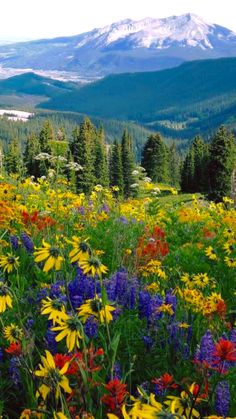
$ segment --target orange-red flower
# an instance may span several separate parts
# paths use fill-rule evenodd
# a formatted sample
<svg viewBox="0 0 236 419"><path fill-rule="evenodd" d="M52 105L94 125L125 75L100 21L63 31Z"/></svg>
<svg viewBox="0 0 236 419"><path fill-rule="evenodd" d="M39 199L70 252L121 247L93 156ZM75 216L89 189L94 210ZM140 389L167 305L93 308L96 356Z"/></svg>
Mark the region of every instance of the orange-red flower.
<svg viewBox="0 0 236 419"><path fill-rule="evenodd" d="M21 343L20 341L15 341L17 342L12 342L9 346L9 347L5 349L6 352L14 356L20 356L22 352Z"/></svg>
<svg viewBox="0 0 236 419"><path fill-rule="evenodd" d="M120 381L117 377L113 380L110 380L108 384L105 385L105 388L108 390L109 394L104 394L106 395L102 396L101 400L107 407L110 412L115 412L113 413L119 414L121 411L122 406L124 403L125 396L128 394L127 389L127 385L120 382Z"/></svg>
<svg viewBox="0 0 236 419"><path fill-rule="evenodd" d="M173 376L168 373L164 373L160 378L156 378L152 380L152 383L157 385L160 390L165 390L169 388L176 388L178 387L176 383L174 381Z"/></svg>
<svg viewBox="0 0 236 419"><path fill-rule="evenodd" d="M236 347L234 343L228 340L221 338L217 344L216 342L214 355L217 359L213 362L217 364L224 362L225 361L229 361L233 362L236 361Z"/></svg>

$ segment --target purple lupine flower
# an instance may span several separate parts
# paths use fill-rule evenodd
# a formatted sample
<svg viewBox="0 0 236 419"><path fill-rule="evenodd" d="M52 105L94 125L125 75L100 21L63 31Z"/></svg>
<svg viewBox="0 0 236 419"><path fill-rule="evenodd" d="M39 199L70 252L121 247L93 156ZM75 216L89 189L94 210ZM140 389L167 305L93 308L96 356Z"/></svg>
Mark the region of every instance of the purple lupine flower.
<svg viewBox="0 0 236 419"><path fill-rule="evenodd" d="M15 235L10 235L10 242L13 249L13 250L17 250L19 247L19 241L17 236Z"/></svg>
<svg viewBox="0 0 236 419"><path fill-rule="evenodd" d="M57 335L58 334L50 329L48 329L46 333L45 340L46 338L46 346L49 351L53 354L55 354L57 351L57 343L55 339Z"/></svg>
<svg viewBox="0 0 236 419"><path fill-rule="evenodd" d="M215 393L215 405L216 413L221 416L225 417L228 416L230 403L230 394L229 383L226 381L222 381L217 384L217 385Z"/></svg>
<svg viewBox="0 0 236 419"><path fill-rule="evenodd" d="M58 298L60 297L62 292L62 288L65 284L65 282L64 280L60 280L55 283L51 285L50 293L49 294L50 298Z"/></svg>
<svg viewBox="0 0 236 419"><path fill-rule="evenodd" d="M113 369L113 374L114 378L122 379L121 378L122 373L121 370L121 366L119 362L117 360L114 364Z"/></svg>
<svg viewBox="0 0 236 419"><path fill-rule="evenodd" d="M119 219L121 223L126 224L128 224L128 221L126 217L122 216L119 218Z"/></svg>
<svg viewBox="0 0 236 419"><path fill-rule="evenodd" d="M34 323L34 320L32 319L27 319L26 324L25 322L25 327L28 331L31 330L32 327Z"/></svg>
<svg viewBox="0 0 236 419"><path fill-rule="evenodd" d="M81 215L85 215L85 208L82 206L81 205L78 209L78 211Z"/></svg>
<svg viewBox="0 0 236 419"><path fill-rule="evenodd" d="M34 245L32 240L24 231L21 235L21 239L24 246L26 250L30 253L32 253L34 250Z"/></svg>
<svg viewBox="0 0 236 419"><path fill-rule="evenodd" d="M95 320L94 316L90 316L86 321L84 325L84 329L85 333L88 337L92 339L93 338L97 336L98 332L98 325L96 321Z"/></svg>
<svg viewBox="0 0 236 419"><path fill-rule="evenodd" d="M151 307L152 300L151 295L146 291L141 291L139 294L139 301L138 305L139 309L139 314L141 318L142 318L146 317L149 322L152 312L152 305Z"/></svg>
<svg viewBox="0 0 236 419"><path fill-rule="evenodd" d="M232 329L230 337L230 341L236 345L236 328Z"/></svg>
<svg viewBox="0 0 236 419"><path fill-rule="evenodd" d="M153 340L150 336L146 335L145 334L142 338L143 341L147 349L150 349L151 348L153 344Z"/></svg>
<svg viewBox="0 0 236 419"><path fill-rule="evenodd" d="M213 355L215 351L215 346L212 335L211 331L207 330L206 332L201 339L199 348L195 356L195 360L201 362L205 362L211 365L214 357Z"/></svg>
<svg viewBox="0 0 236 419"><path fill-rule="evenodd" d="M9 374L11 378L11 379L15 386L19 386L20 382L19 364L19 360L18 357L11 357L10 361L9 362Z"/></svg>
<svg viewBox="0 0 236 419"><path fill-rule="evenodd" d="M136 298L136 294L139 284L136 278L129 279L128 274L125 268L120 268L110 279L106 281L105 285L108 297L110 301L115 301L119 304L125 307L130 309L134 308Z"/></svg>
<svg viewBox="0 0 236 419"><path fill-rule="evenodd" d="M42 301L41 300L46 298L48 296L48 292L47 288L43 288L40 290L39 291L37 295L37 301L38 303Z"/></svg>
<svg viewBox="0 0 236 419"><path fill-rule="evenodd" d="M176 310L177 304L177 300L176 295L172 292L174 291L170 290L166 292L165 300L165 304L169 304L171 305L174 312L173 316L171 317L174 317Z"/></svg>
<svg viewBox="0 0 236 419"><path fill-rule="evenodd" d="M4 353L2 348L0 348L0 362L4 361L3 360Z"/></svg>

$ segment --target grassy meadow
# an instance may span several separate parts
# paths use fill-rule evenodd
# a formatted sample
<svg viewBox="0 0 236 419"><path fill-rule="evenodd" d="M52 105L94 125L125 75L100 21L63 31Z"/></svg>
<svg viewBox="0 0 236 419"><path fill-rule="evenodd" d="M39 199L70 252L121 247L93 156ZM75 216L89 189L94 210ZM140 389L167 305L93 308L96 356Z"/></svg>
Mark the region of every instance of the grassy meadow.
<svg viewBox="0 0 236 419"><path fill-rule="evenodd" d="M125 201L118 197L117 188L107 189L97 185L89 196L75 194L69 183L63 178L20 179L1 176L0 182L0 417L7 419L77 419L126 418L139 419L168 418L223 418L236 416L236 281L236 213L232 200L226 196L222 203L207 202L201 195L178 195L175 189L149 183L141 185L141 190L136 196Z"/></svg>

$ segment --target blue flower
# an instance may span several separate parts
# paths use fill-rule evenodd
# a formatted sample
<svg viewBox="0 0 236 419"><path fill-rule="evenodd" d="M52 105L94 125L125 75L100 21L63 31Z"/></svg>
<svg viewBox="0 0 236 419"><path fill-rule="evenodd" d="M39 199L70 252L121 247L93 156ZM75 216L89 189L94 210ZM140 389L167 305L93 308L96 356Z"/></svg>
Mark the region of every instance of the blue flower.
<svg viewBox="0 0 236 419"><path fill-rule="evenodd" d="M30 253L32 253L34 250L34 245L32 240L24 231L21 235L21 239L24 246L26 250Z"/></svg>
<svg viewBox="0 0 236 419"><path fill-rule="evenodd" d="M229 412L230 400L230 396L229 383L225 381L220 381L217 385L215 393L215 406L217 414L221 416L225 417L227 416Z"/></svg>

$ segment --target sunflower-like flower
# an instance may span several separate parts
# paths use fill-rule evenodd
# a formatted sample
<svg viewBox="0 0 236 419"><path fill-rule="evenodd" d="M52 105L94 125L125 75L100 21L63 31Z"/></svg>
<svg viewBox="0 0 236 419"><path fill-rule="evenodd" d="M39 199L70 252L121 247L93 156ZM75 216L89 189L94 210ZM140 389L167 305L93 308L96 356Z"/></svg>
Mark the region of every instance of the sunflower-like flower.
<svg viewBox="0 0 236 419"><path fill-rule="evenodd" d="M90 275L93 277L97 275L101 277L103 273L107 273L108 269L105 265L102 264L100 260L92 255L89 256L89 257L80 261L79 260L79 265L85 275L86 274Z"/></svg>
<svg viewBox="0 0 236 419"><path fill-rule="evenodd" d="M209 259L212 260L217 260L218 258L216 253L212 246L208 246L205 250L206 257L207 255Z"/></svg>
<svg viewBox="0 0 236 419"><path fill-rule="evenodd" d="M7 307L12 308L12 298L10 294L8 289L4 283L5 282L0 281L0 313L2 313L6 311Z"/></svg>
<svg viewBox="0 0 236 419"><path fill-rule="evenodd" d="M48 315L48 320L52 320L53 324L54 325L56 324L55 323L67 318L67 315L65 311L65 306L63 302L59 299L51 299L50 297L46 297L46 299L42 300L42 304L41 313L43 315Z"/></svg>
<svg viewBox="0 0 236 419"><path fill-rule="evenodd" d="M9 273L10 273L14 270L12 269L17 269L19 265L19 257L15 257L15 256L9 253L6 255L4 255L0 257L0 267L3 268L3 271Z"/></svg>
<svg viewBox="0 0 236 419"><path fill-rule="evenodd" d="M60 254L60 249L52 246L43 240L43 247L39 248L34 252L35 258L35 262L40 262L45 261L43 271L46 272L50 271L51 269L55 268L55 270L60 270L61 264L63 260L63 258Z"/></svg>
<svg viewBox="0 0 236 419"><path fill-rule="evenodd" d="M41 395L45 401L50 391L55 392L56 399L58 399L62 388L65 392L70 394L73 390L70 388L68 379L65 375L68 369L69 364L68 362L60 369L56 367L54 359L51 353L46 349L46 357L41 355L42 364L39 364L39 369L35 371L35 375L43 378L44 383L40 386L36 394L37 397Z"/></svg>
<svg viewBox="0 0 236 419"><path fill-rule="evenodd" d="M73 248L70 252L69 255L71 263L80 261L86 258L88 258L91 254L91 249L88 243L87 242L88 238L83 240L75 236L72 236L72 241L69 241L68 239L68 243L72 244Z"/></svg>
<svg viewBox="0 0 236 419"><path fill-rule="evenodd" d="M11 343L17 342L21 340L23 336L23 330L17 325L12 323L8 326L4 327L3 332L4 337Z"/></svg>
<svg viewBox="0 0 236 419"><path fill-rule="evenodd" d="M69 352L71 352L75 347L79 348L80 346L80 342L83 338L81 330L82 330L82 326L80 321L77 315L71 316L65 313L65 314L64 318L60 320L59 325L51 328L53 329L50 330L57 332L61 332L56 336L55 340L58 342L62 340L66 337L66 345Z"/></svg>
<svg viewBox="0 0 236 419"><path fill-rule="evenodd" d="M170 412L174 414L182 415L186 415L188 417L191 412L192 418L199 418L200 416L199 412L194 408L192 406L193 402L193 398L195 399L197 404L202 399L197 397L198 390L198 386L196 383L192 383L192 384L189 388L189 392L183 391L181 392L180 397L174 396L168 396L166 397L170 400L164 402L169 408Z"/></svg>
<svg viewBox="0 0 236 419"><path fill-rule="evenodd" d="M224 260L225 262L228 267L230 267L235 268L236 266L236 260L235 258L231 258L227 256L224 258Z"/></svg>
<svg viewBox="0 0 236 419"><path fill-rule="evenodd" d="M110 305L106 304L103 304L102 299L97 296L93 299L90 299L85 301L85 303L81 305L78 309L80 318L81 316L84 323L90 316L93 316L102 323L108 323L113 320L112 313L115 309L115 308Z"/></svg>

